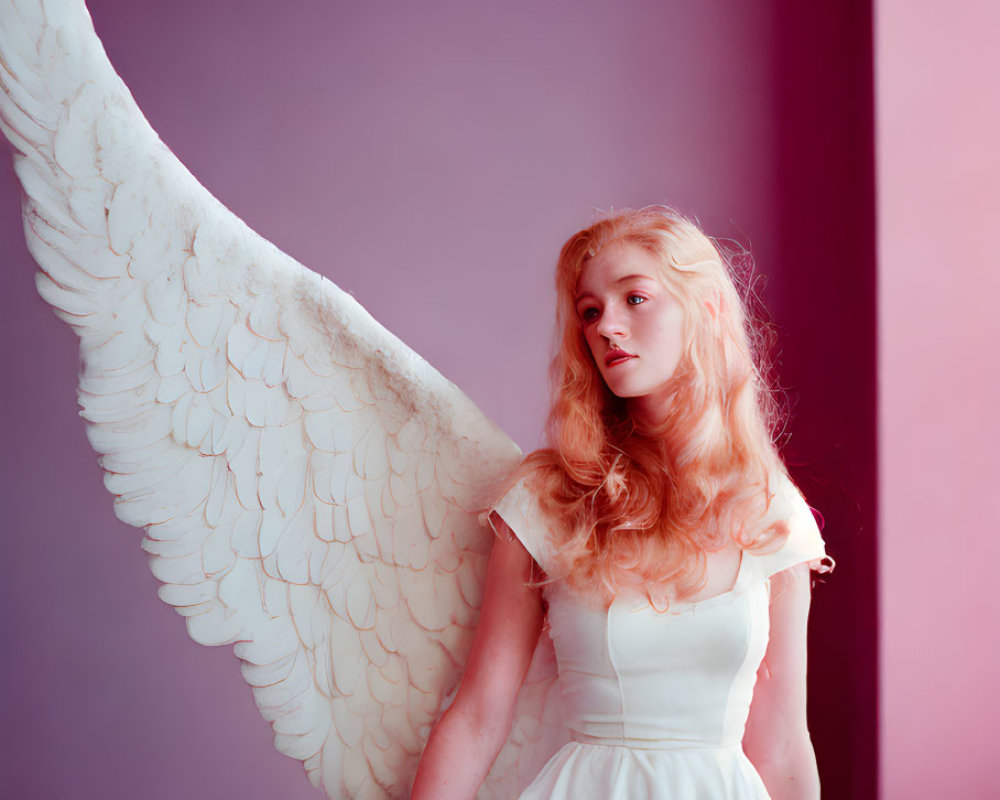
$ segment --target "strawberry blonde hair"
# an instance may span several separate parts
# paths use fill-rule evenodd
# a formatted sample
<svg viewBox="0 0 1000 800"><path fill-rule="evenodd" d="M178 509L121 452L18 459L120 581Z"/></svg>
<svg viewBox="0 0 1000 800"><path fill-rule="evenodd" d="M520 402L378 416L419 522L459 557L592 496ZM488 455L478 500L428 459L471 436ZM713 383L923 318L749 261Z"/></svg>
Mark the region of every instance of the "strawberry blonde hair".
<svg viewBox="0 0 1000 800"><path fill-rule="evenodd" d="M571 237L561 250L556 271L559 348L552 365L553 399L546 431L547 447L528 455L514 478L526 475L546 514L560 522L553 541L555 557L549 579L562 579L579 592L607 600L624 586L640 587L652 599L665 603L667 586L678 599L691 595L705 584L705 552L719 550L732 540L748 550L771 550L789 534L784 521L765 526L762 519L781 474L787 475L772 436L781 418L762 371L765 328L752 326L732 272L720 252L695 224L665 206L615 212ZM576 285L587 262L613 243L630 243L649 251L661 265L660 280L682 306L685 318L683 356L669 382L668 414L660 424L645 428L626 413L625 402L609 392L586 343L575 303Z"/></svg>

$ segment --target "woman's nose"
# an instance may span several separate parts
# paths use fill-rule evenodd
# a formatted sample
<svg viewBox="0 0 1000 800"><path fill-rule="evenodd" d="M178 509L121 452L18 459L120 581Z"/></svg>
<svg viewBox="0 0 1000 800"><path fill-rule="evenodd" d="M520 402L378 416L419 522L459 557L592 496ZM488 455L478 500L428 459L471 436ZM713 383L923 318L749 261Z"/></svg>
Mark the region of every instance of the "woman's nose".
<svg viewBox="0 0 1000 800"><path fill-rule="evenodd" d="M624 335L627 331L622 316L617 309L606 307L597 324L597 330L599 334L607 338Z"/></svg>

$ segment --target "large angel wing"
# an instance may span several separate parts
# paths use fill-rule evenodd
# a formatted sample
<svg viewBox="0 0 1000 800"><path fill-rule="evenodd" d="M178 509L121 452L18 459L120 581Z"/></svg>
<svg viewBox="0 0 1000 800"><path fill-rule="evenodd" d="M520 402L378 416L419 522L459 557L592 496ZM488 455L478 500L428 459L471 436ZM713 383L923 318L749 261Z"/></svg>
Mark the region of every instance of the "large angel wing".
<svg viewBox="0 0 1000 800"><path fill-rule="evenodd" d="M272 725L278 750L302 761L312 781L333 797L378 798L404 795L426 735L458 678L476 621L489 538L476 520L500 480L519 460L519 451L464 395L377 323L349 296L262 240L202 188L157 138L108 62L81 1L6 0L0 7L0 113L26 196L23 210L28 246L41 268L37 289L81 339L80 405L119 518L141 528L162 598L185 616L190 636L204 644L233 644L260 710ZM483 795L507 797L533 761L544 757L540 713L552 683L551 656L543 651L519 702L524 711Z"/></svg>

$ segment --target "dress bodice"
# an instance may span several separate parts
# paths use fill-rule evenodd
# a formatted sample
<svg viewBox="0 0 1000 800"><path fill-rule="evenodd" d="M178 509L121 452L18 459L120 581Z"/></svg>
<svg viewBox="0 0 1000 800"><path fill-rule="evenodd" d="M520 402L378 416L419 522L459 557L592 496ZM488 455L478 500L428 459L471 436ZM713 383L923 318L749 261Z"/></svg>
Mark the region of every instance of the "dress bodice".
<svg viewBox="0 0 1000 800"><path fill-rule="evenodd" d="M656 610L643 598L617 598L606 608L594 608L560 585L548 591L550 631L555 648L567 725L576 741L608 744L619 743L640 748L698 747L738 744L742 740L757 670L766 649L768 633L768 587L761 582L692 604L676 604L664 613Z"/></svg>

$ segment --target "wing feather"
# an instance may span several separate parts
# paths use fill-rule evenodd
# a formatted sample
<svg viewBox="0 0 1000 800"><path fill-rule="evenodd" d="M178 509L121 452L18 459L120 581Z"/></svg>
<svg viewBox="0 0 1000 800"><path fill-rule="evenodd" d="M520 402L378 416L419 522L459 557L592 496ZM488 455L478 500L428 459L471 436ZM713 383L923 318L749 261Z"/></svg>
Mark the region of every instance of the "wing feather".
<svg viewBox="0 0 1000 800"><path fill-rule="evenodd" d="M143 543L163 599L185 617L190 636L204 645L232 644L261 713L272 725L278 750L302 761L312 782L333 797L380 798L404 796L427 734L457 682L478 616L489 539L476 517L521 454L464 395L377 323L353 298L260 238L208 193L157 138L108 62L81 1L15 0L0 6L0 125L15 149L15 170L24 188L25 239L39 266L37 290L81 339L80 407L120 519L145 531ZM535 729L521 721L493 773L511 775ZM527 689L536 706L540 691Z"/></svg>

